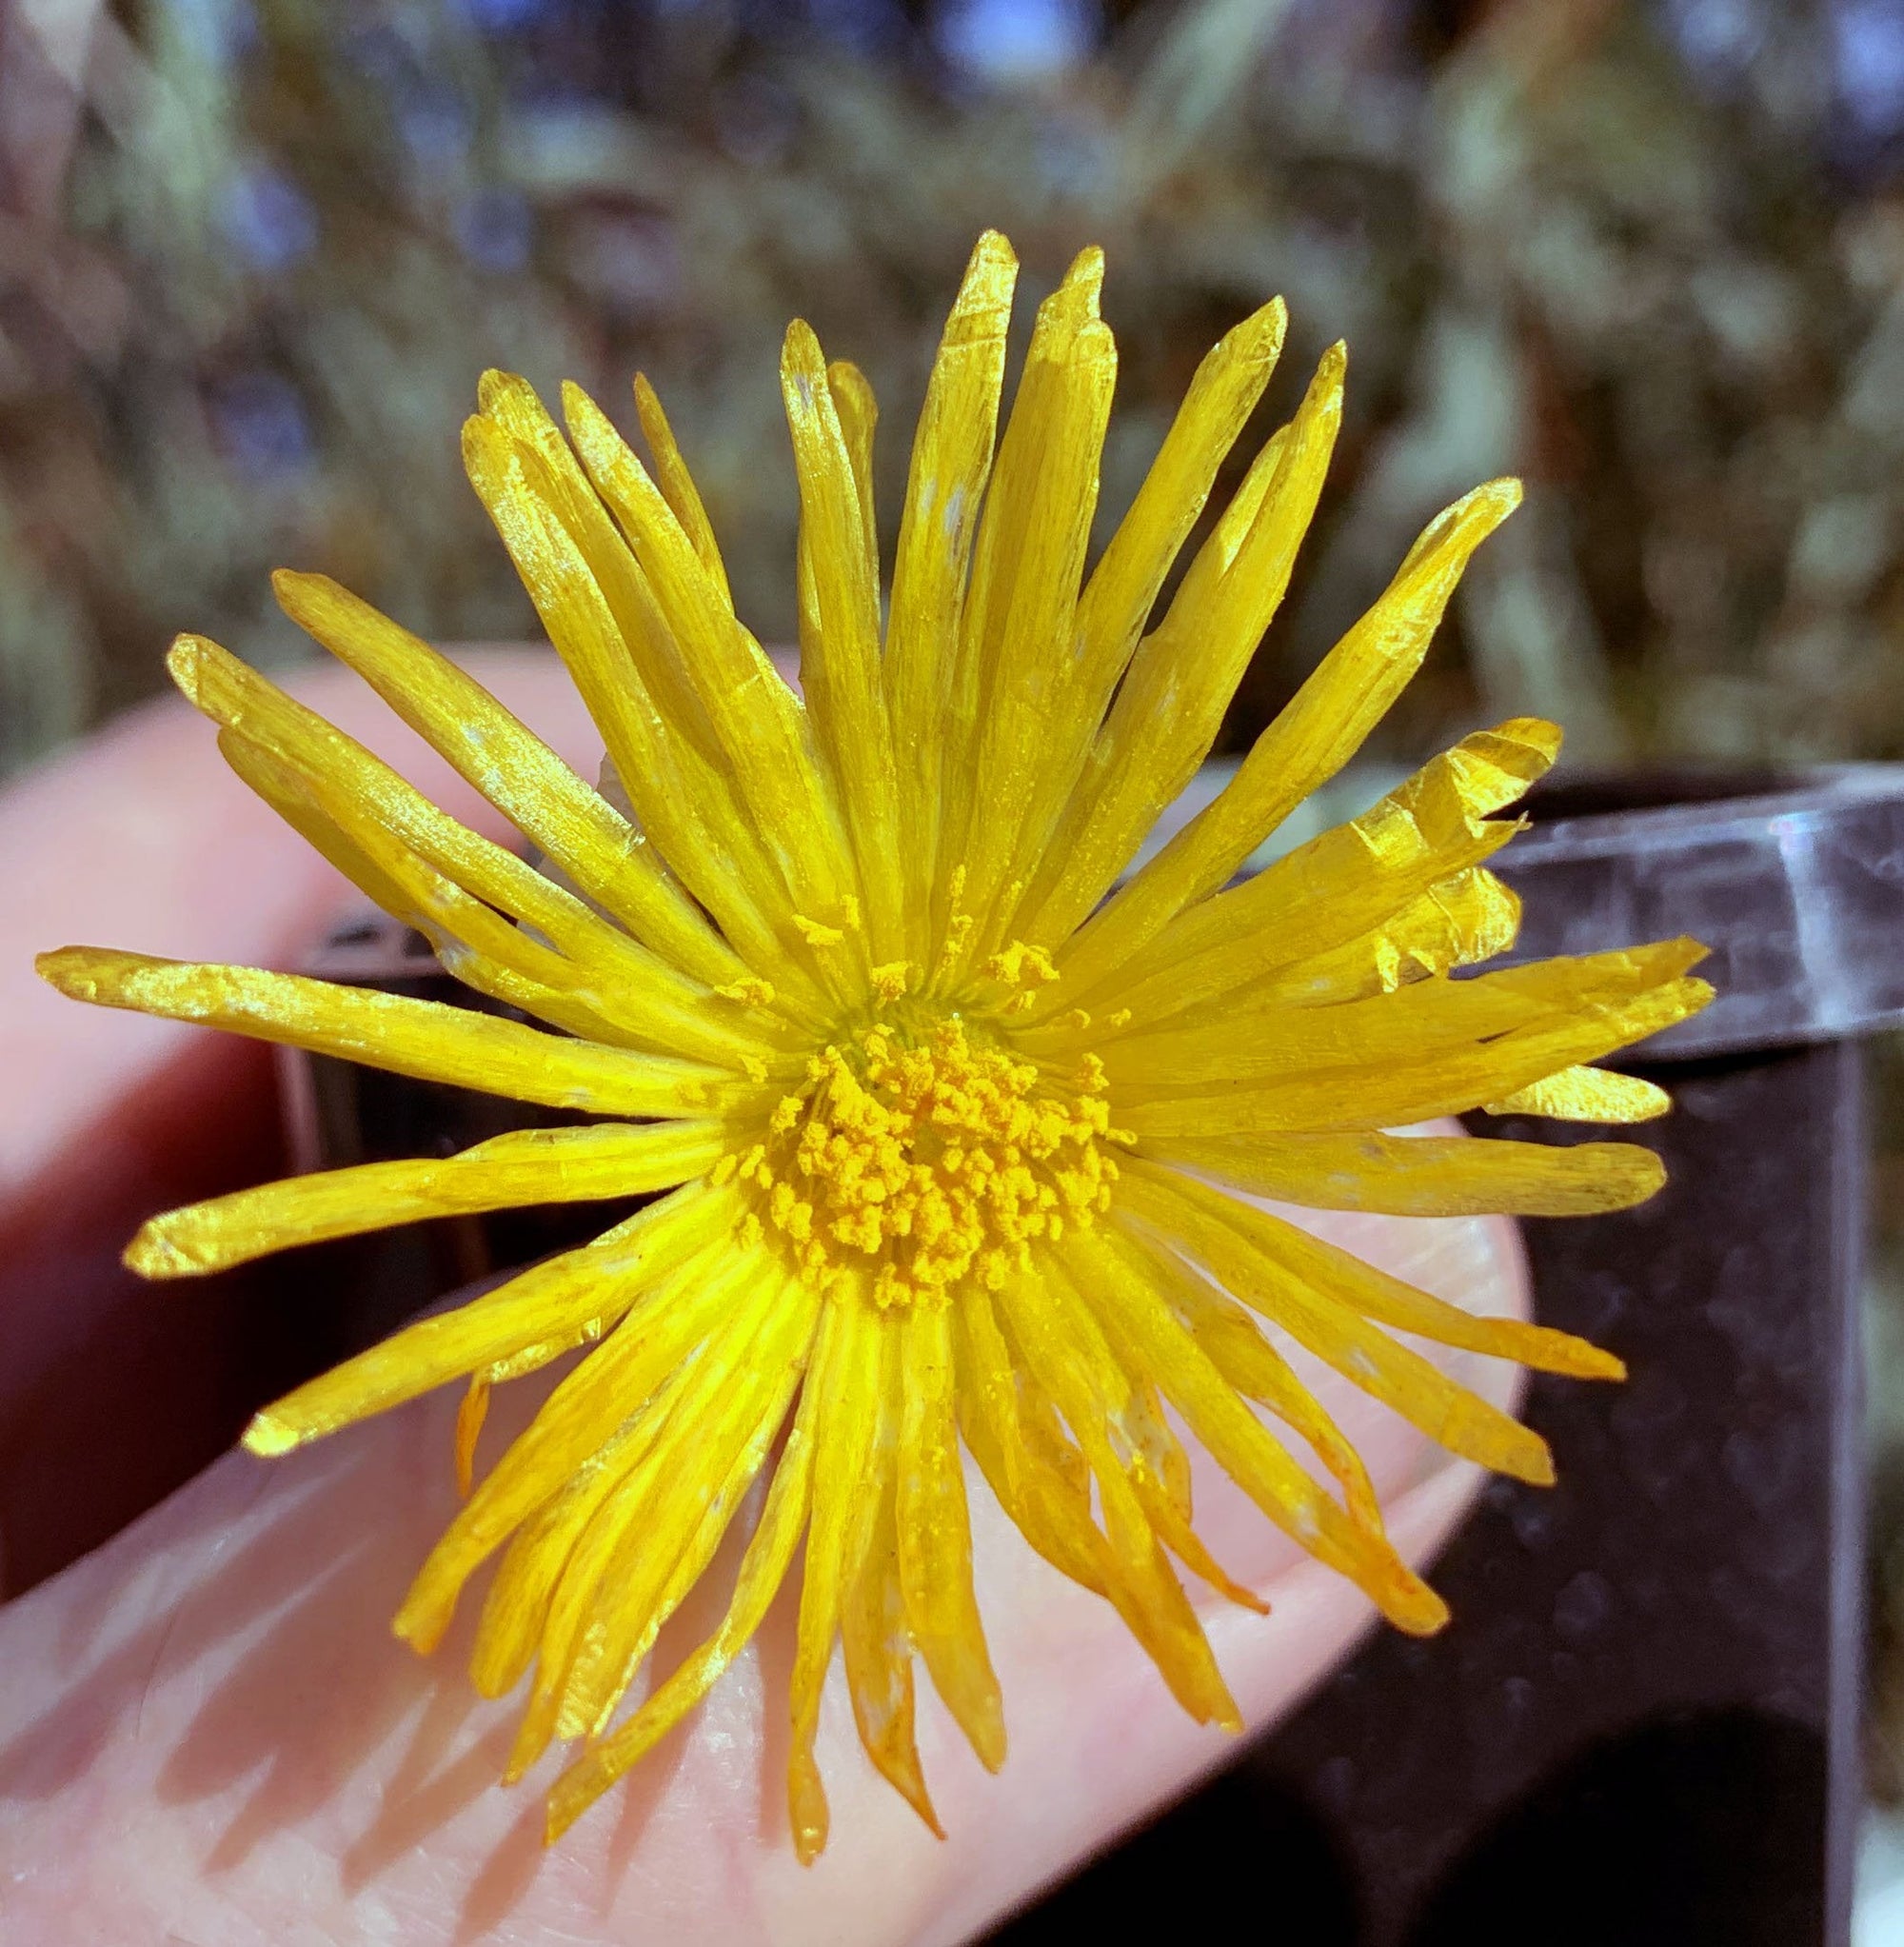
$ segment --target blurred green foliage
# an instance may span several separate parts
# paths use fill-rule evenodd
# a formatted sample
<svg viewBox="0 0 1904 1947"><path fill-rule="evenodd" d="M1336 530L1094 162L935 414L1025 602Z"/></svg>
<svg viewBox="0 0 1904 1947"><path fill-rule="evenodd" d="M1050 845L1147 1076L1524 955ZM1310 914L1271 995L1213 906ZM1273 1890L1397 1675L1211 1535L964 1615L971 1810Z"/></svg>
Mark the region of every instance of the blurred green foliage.
<svg viewBox="0 0 1904 1947"><path fill-rule="evenodd" d="M1891 755L1904 739L1897 622L1904 572L1904 205L1835 166L1826 8L1720 5L1717 20L1612 0L1404 6L1398 0L1233 0L1030 11L1072 26L1061 58L961 66L943 6L516 0L19 0L0 40L0 768L15 765L158 685L164 642L189 626L268 663L303 652L268 600L271 566L321 566L438 638L530 634L533 621L459 472L456 429L486 364L583 381L625 420L632 369L647 369L673 413L727 546L743 611L764 638L791 639L794 496L774 370L780 331L795 312L870 372L887 410L879 468L888 535L929 350L972 237L989 223L1015 238L1036 295L1087 240L1105 244L1122 371L1102 504L1121 507L1203 347L1273 289L1290 300L1292 343L1268 409L1287 410L1319 348L1341 335L1353 348L1351 407L1333 485L1295 588L1237 706L1232 742L1255 728L1380 583L1436 507L1493 472L1526 475L1529 506L1485 551L1430 670L1386 736L1405 755L1482 716L1535 709L1565 721L1577 761L1659 753L1734 759Z"/></svg>

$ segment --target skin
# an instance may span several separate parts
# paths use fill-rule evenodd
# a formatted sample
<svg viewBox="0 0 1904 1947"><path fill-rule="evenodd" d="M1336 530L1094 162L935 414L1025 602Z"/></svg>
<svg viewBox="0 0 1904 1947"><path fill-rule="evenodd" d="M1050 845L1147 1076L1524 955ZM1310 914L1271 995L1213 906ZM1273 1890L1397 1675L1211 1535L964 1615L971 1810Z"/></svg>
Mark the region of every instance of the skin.
<svg viewBox="0 0 1904 1947"><path fill-rule="evenodd" d="M1 794L0 1105L0 1540L10 1603L0 1609L0 1906L10 1942L302 1947L305 1942L817 1942L842 1947L963 1939L1184 1789L1237 1747L1183 1715L1113 1614L1032 1556L974 1476L971 1486L978 1586L1005 1698L1012 1754L998 1778L983 1774L922 1680L921 1751L948 1840L937 1841L860 1757L837 1661L819 1739L834 1836L815 1869L797 1866L786 1835L783 1776L793 1606L784 1594L759 1640L693 1718L548 1852L539 1842L548 1758L517 1792L496 1786L518 1705L477 1699L464 1677L473 1603L435 1659L419 1660L386 1627L412 1572L453 1509L449 1394L438 1394L279 1461L223 1451L258 1398L257 1323L284 1290L272 1267L214 1286L142 1286L115 1264L122 1242L151 1210L268 1174L276 1162L269 1057L231 1038L64 1002L31 976L34 950L76 941L184 956L292 966L355 895L223 769L208 725L169 702L143 710ZM1220 1475L1199 1463L1198 1525L1224 1566L1273 1603L1263 1619L1192 1587L1225 1676L1253 1729L1284 1714L1372 1625L1365 1599L1288 1544ZM1524 1267L1508 1223L1313 1217L1304 1221L1401 1275L1482 1310L1524 1310ZM1368 1458L1402 1554L1426 1564L1461 1517L1479 1477L1328 1374L1316 1386ZM345 671L321 671L292 686L460 815L500 836L495 818ZM474 651L477 673L589 775L592 736L552 657ZM734 1547L660 1643L668 1665L713 1627ZM501 1396L481 1453L486 1464L547 1388L526 1381ZM1490 1398L1512 1401L1516 1375L1490 1361L1437 1354Z"/></svg>

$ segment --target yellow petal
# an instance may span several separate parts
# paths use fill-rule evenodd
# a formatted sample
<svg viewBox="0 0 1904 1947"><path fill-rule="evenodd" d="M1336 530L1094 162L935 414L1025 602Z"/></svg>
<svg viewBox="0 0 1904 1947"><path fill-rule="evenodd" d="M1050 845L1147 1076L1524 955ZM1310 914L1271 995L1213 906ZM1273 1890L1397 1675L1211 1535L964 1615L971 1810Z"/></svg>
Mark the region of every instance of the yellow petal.
<svg viewBox="0 0 1904 1947"><path fill-rule="evenodd" d="M643 1292L735 1223L737 1215L732 1196L690 1184L638 1212L590 1244L545 1261L450 1312L426 1318L289 1393L253 1417L243 1441L254 1453L272 1457L397 1404L529 1345L592 1324L597 1332L625 1312Z"/></svg>
<svg viewBox="0 0 1904 1947"><path fill-rule="evenodd" d="M403 1074L554 1106L624 1116L676 1116L715 1110L747 1091L717 1068L553 1036L466 1008L258 969L166 961L105 948L69 947L38 957L37 969L54 987L75 999L214 1026Z"/></svg>
<svg viewBox="0 0 1904 1947"><path fill-rule="evenodd" d="M819 1304L817 1294L792 1279L780 1279L761 1327L749 1337L724 1336L703 1353L709 1369L704 1396L684 1395L672 1411L656 1452L657 1503L617 1560L564 1688L557 1735L599 1737L606 1728L662 1626L705 1572L776 1439L805 1368Z"/></svg>
<svg viewBox="0 0 1904 1947"><path fill-rule="evenodd" d="M625 1439L683 1371L739 1297L768 1281L765 1268L724 1242L680 1262L652 1284L556 1388L456 1516L415 1577L392 1627L422 1653L432 1651L449 1626L462 1587L485 1560L524 1523L552 1516L551 1526L576 1514L582 1498L567 1501L574 1485L589 1476L605 1494L621 1454L630 1462L661 1432L660 1419L639 1428L640 1448L631 1450ZM554 1582L545 1558L558 1569L567 1550L539 1549L532 1539L492 1586L476 1661L486 1670L478 1686L500 1693L511 1687L527 1666ZM570 1543L584 1522L575 1520Z"/></svg>
<svg viewBox="0 0 1904 1947"><path fill-rule="evenodd" d="M920 862L920 891L938 853L943 752L940 730L952 695L967 568L993 458L1008 323L1018 265L1006 241L988 230L975 248L942 339L914 443L893 578L886 667L906 858ZM909 923L908 950L922 964L929 955L923 900Z"/></svg>
<svg viewBox="0 0 1904 1947"><path fill-rule="evenodd" d="M1519 483L1500 480L1477 489L1448 509L1424 533L1388 590L1332 651L1259 739L1225 789L1124 886L1076 945L1080 989L1152 940L1180 910L1221 886L1293 808L1347 763L1417 669L1473 549L1519 504ZM1047 925L1075 925L1088 909L1074 904L1058 907ZM1155 806L1159 810L1187 781L1187 774Z"/></svg>
<svg viewBox="0 0 1904 1947"><path fill-rule="evenodd" d="M307 1175L175 1209L147 1222L127 1248L124 1262L143 1276L158 1279L204 1275L288 1247L432 1218L548 1203L624 1197L670 1187L710 1168L723 1151L723 1128L712 1123L664 1123L639 1126L613 1125L513 1131L488 1140L449 1158L379 1162Z"/></svg>
<svg viewBox="0 0 1904 1947"><path fill-rule="evenodd" d="M286 613L371 685L398 715L567 874L644 942L710 985L732 982L745 967L658 861L649 842L473 679L448 659L326 577L279 571L272 583Z"/></svg>
<svg viewBox="0 0 1904 1947"><path fill-rule="evenodd" d="M1551 1457L1540 1438L1448 1377L1292 1270L1279 1238L1269 1247L1263 1214L1166 1169L1132 1161L1120 1185L1120 1202L1130 1214L1192 1252L1224 1286L1344 1375L1455 1453L1535 1484L1550 1484L1554 1477Z"/></svg>
<svg viewBox="0 0 1904 1947"><path fill-rule="evenodd" d="M1136 935L1123 927L1102 928L1109 905L1059 958L1066 978L1053 992L1076 1001L1101 992L1140 1020L1162 1018L1273 975L1389 922L1453 875L1471 870L1513 837L1519 825L1486 816L1512 801L1545 769L1558 742L1550 725L1519 719L1469 738L1439 755L1360 816L1314 838L1233 889L1218 893L1175 919L1142 949L1125 953Z"/></svg>
<svg viewBox="0 0 1904 1947"><path fill-rule="evenodd" d="M1557 1217L1625 1209L1650 1199L1665 1182L1665 1170L1655 1152L1635 1144L1589 1143L1565 1146L1465 1138L1398 1137L1368 1131L1240 1139L1181 1137L1146 1142L1144 1154L1217 1177L1240 1189L1297 1204L1407 1216L1504 1215Z"/></svg>
<svg viewBox="0 0 1904 1947"><path fill-rule="evenodd" d="M1250 1136L1374 1126L1395 1126L1470 1110L1575 1065L1632 1044L1696 1012L1711 1000L1712 988L1696 978L1681 978L1633 998L1512 1031L1488 1043L1425 1051L1418 1059L1376 1066L1339 1065L1221 1092L1130 1102L1119 1113L1140 1139Z"/></svg>
<svg viewBox="0 0 1904 1947"><path fill-rule="evenodd" d="M800 553L805 593L801 672L815 732L839 785L870 925L872 957L883 964L902 954L902 892L899 855L896 770L881 670L878 560L849 447L819 343L809 328L797 321L787 331L782 364L783 399L794 447L801 499Z"/></svg>
<svg viewBox="0 0 1904 1947"><path fill-rule="evenodd" d="M219 748L236 774L379 905L426 937L446 968L466 984L581 1038L653 1052L689 1054L756 1077L773 1062L773 1043L798 1032L771 1019L755 1025L531 871L532 886L513 874L497 874L472 833L425 834L419 850L368 812L366 796L339 786L327 766L286 761L233 729L221 731ZM434 858L485 886L497 904L521 913L526 924L513 924L436 868Z"/></svg>
<svg viewBox="0 0 1904 1947"><path fill-rule="evenodd" d="M1392 991L1412 982L1491 959L1511 949L1517 939L1521 914L1520 899L1493 872L1475 866L1440 880L1380 924L1339 946L1314 954L1250 983L1248 1007L1326 1005Z"/></svg>
<svg viewBox="0 0 1904 1947"><path fill-rule="evenodd" d="M817 917L833 912L856 887L841 813L817 763L802 706L755 641L737 622L666 503L636 457L581 388L568 385L563 394L570 434L597 489L622 526L651 586L662 616L677 641L693 646L685 669L719 742L724 768L778 868L797 909Z"/></svg>
<svg viewBox="0 0 1904 1947"><path fill-rule="evenodd" d="M986 1768L997 1771L1004 1760L1006 1738L998 1682L990 1661L973 1589L970 1532L953 1406L954 1368L948 1315L943 1304L914 1303L901 1321L900 1371L903 1389L897 1463L898 1562L904 1605L912 1634L941 1696Z"/></svg>
<svg viewBox="0 0 1904 1947"><path fill-rule="evenodd" d="M689 890L706 906L747 964L785 992L812 994L810 978L785 951L776 926L790 904L783 877L726 776L703 747L657 705L635 662L627 638L576 543L545 506L525 451L489 420L479 417L465 426L465 462L552 641L599 728L636 811ZM652 630L667 630L656 604Z"/></svg>
<svg viewBox="0 0 1904 1947"><path fill-rule="evenodd" d="M1282 349L1287 319L1283 301L1278 297L1232 328L1201 361L1155 460L1092 574L1079 609L1080 678L1078 719L1094 728L1117 679L1121 675L1171 566L1203 509L1220 466L1261 396Z"/></svg>
<svg viewBox="0 0 1904 1947"><path fill-rule="evenodd" d="M1319 492L1340 420L1344 355L1339 345L1326 354L1279 452L1259 507L1243 533L1222 523L1193 566L1162 623L1138 649L1047 856L1048 881L1034 884L1017 928L1024 938L1054 947L1066 939L1108 889L1161 810L1179 796L1211 747L1242 671L1279 605ZM1114 942L1107 965L1124 957L1129 947Z"/></svg>
<svg viewBox="0 0 1904 1947"><path fill-rule="evenodd" d="M1015 1345L1027 1367L1058 1404L1089 1462L1098 1486L1109 1545L1106 1588L1182 1706L1197 1719L1240 1731L1241 1717L1210 1653L1206 1637L1163 1552L1124 1467L1106 1438L1104 1387L1129 1384L1093 1321L1050 1263L1038 1276L1010 1281L998 1296Z"/></svg>
<svg viewBox="0 0 1904 1947"><path fill-rule="evenodd" d="M1319 1559L1357 1582L1398 1626L1417 1634L1433 1632L1446 1622L1446 1607L1375 1530L1351 1520L1268 1433L1170 1311L1140 1255L1120 1245L1115 1236L1101 1229L1067 1233L1061 1248L1081 1292L1130 1356L1140 1361L1199 1440L1272 1520Z"/></svg>
<svg viewBox="0 0 1904 1947"><path fill-rule="evenodd" d="M803 1863L809 1863L825 1845L828 1824L826 1798L813 1753L822 1688L838 1632L847 1550L863 1480L879 1423L884 1321L863 1294L850 1289L827 1305L808 1383L819 1388L812 1504L791 1683L792 1737L788 1769L789 1806L796 1851Z"/></svg>
<svg viewBox="0 0 1904 1947"><path fill-rule="evenodd" d="M674 1370L641 1419L639 1438L616 1468L606 1493L595 1498L565 1559L560 1560L536 1649L535 1678L505 1775L509 1782L522 1777L553 1738L585 1735L613 1704L658 1625L657 1605L671 1574L752 1433L766 1402L761 1393L784 1378L775 1355L783 1344L783 1278L766 1261L750 1254L744 1261L744 1277L698 1358ZM484 1637L491 1635L491 1615L486 1612ZM755 1367L750 1377L739 1377L744 1362Z"/></svg>
<svg viewBox="0 0 1904 1947"><path fill-rule="evenodd" d="M1661 1086L1645 1079L1588 1066L1565 1068L1485 1105L1490 1114L1536 1114L1558 1119L1607 1123L1629 1123L1654 1119L1671 1110L1671 1098Z"/></svg>
<svg viewBox="0 0 1904 1947"><path fill-rule="evenodd" d="M639 421L655 462L655 480L712 583L732 607L728 580L709 517L655 390L645 375L637 372L633 387Z"/></svg>
<svg viewBox="0 0 1904 1947"><path fill-rule="evenodd" d="M869 1476L863 1484L865 1526L855 1552L858 1563L845 1592L842 1614L842 1646L848 1686L862 1745L878 1769L938 1837L944 1837L925 1783L916 1740L912 1635L908 1626L901 1578L895 1482L901 1401L899 1370L900 1333L888 1330L881 1423Z"/></svg>
<svg viewBox="0 0 1904 1947"><path fill-rule="evenodd" d="M1077 705L1073 695L1077 606L1099 487L1100 465L1116 372L1115 344L1098 313L1102 253L1086 251L1040 310L1028 357L991 483L967 606L948 762L946 839L959 838L957 848L942 850L941 874L963 864L969 908L982 918L1003 902L972 935L967 951L981 959L1002 940L1016 899L1006 884L1032 806Z"/></svg>
<svg viewBox="0 0 1904 1947"><path fill-rule="evenodd" d="M1218 1290L1175 1253L1162 1249L1139 1233L1129 1232L1129 1242L1143 1255L1148 1271L1183 1326L1221 1376L1244 1397L1265 1406L1307 1442L1342 1487L1345 1504L1352 1518L1379 1534L1383 1524L1374 1485L1360 1456L1280 1353L1276 1350L1242 1307Z"/></svg>
<svg viewBox="0 0 1904 1947"><path fill-rule="evenodd" d="M967 1292L953 1309L959 1380L955 1397L963 1440L1000 1501L1031 1546L1063 1573L1099 1595L1108 1593L1107 1547L1092 1520L1088 1471L1080 1457L1075 1470L1056 1459L1057 1440L1040 1440L1036 1408L1027 1416L1021 1408L1036 1382L1016 1367L986 1294Z"/></svg>
<svg viewBox="0 0 1904 1947"><path fill-rule="evenodd" d="M704 1699L744 1645L760 1627L784 1578L807 1520L812 1480L813 1433L805 1399L775 1470L765 1507L744 1558L732 1600L718 1632L688 1658L625 1724L584 1753L557 1780L549 1794L545 1838L552 1843L581 1814Z"/></svg>
<svg viewBox="0 0 1904 1947"><path fill-rule="evenodd" d="M1549 960L1464 979L1430 978L1383 995L1337 1006L1253 1012L1245 1035L1235 1018L1213 1008L1193 1026L1169 1022L1148 1032L1127 1034L1103 1043L1102 1060L1122 1105L1145 1093L1188 1094L1266 1082L1300 1072L1387 1063L1400 1064L1571 1020L1657 989L1705 958L1705 948L1696 942L1677 939L1636 948Z"/></svg>
<svg viewBox="0 0 1904 1947"><path fill-rule="evenodd" d="M454 1433L454 1460L459 1499L466 1500L473 1489L476 1450L486 1417L492 1385L486 1373L471 1375L463 1401L459 1405Z"/></svg>
<svg viewBox="0 0 1904 1947"><path fill-rule="evenodd" d="M1347 1252L1266 1212L1246 1209L1239 1222L1258 1250L1313 1291L1383 1325L1438 1342L1514 1361L1528 1367L1583 1379L1620 1380L1626 1372L1619 1359L1573 1335L1516 1319L1476 1315L1399 1281Z"/></svg>

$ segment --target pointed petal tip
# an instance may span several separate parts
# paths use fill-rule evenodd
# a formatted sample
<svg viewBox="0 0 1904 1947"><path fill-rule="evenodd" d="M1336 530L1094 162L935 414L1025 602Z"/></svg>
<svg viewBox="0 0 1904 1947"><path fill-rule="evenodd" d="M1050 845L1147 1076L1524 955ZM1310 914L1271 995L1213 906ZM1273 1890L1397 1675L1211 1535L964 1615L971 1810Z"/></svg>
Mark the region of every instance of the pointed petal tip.
<svg viewBox="0 0 1904 1947"><path fill-rule="evenodd" d="M255 1415L241 1436L241 1444L249 1452L262 1458L277 1458L293 1450L304 1442L304 1431L276 1418L268 1408Z"/></svg>
<svg viewBox="0 0 1904 1947"><path fill-rule="evenodd" d="M332 599L345 592L331 577L322 573L279 566L271 570L270 581L274 596L282 609L294 621L311 612L317 605L327 598Z"/></svg>
<svg viewBox="0 0 1904 1947"><path fill-rule="evenodd" d="M1101 286L1105 270L1105 254L1101 245L1090 244L1081 249L1068 268L1064 280L1066 286L1083 286L1095 288Z"/></svg>
<svg viewBox="0 0 1904 1947"><path fill-rule="evenodd" d="M781 366L783 383L800 378L815 388L825 383L826 364L817 334L804 319L796 317L789 321L783 335Z"/></svg>
<svg viewBox="0 0 1904 1947"><path fill-rule="evenodd" d="M526 395L532 399L536 398L534 388L523 375L501 368L491 368L486 369L479 378L477 391L479 407L485 414L489 413L497 403L511 396Z"/></svg>
<svg viewBox="0 0 1904 1947"><path fill-rule="evenodd" d="M152 1281L172 1280L203 1274L209 1267L196 1261L179 1248L169 1236L164 1216L147 1222L127 1244L121 1255L121 1263L136 1275Z"/></svg>
<svg viewBox="0 0 1904 1947"><path fill-rule="evenodd" d="M64 946L36 954L33 964L37 976L60 992L74 998L86 998L76 991L81 957L86 950L73 946Z"/></svg>
<svg viewBox="0 0 1904 1947"><path fill-rule="evenodd" d="M166 652L165 665L173 682L189 699L193 694L201 667L216 650L216 646L196 634L181 633L175 637Z"/></svg>

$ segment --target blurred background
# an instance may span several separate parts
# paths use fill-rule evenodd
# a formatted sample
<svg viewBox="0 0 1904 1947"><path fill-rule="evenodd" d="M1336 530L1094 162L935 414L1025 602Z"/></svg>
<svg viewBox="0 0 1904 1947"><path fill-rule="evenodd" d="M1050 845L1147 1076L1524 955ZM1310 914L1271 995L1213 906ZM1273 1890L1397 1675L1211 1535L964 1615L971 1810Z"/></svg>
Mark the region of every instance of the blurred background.
<svg viewBox="0 0 1904 1947"><path fill-rule="evenodd" d="M1527 477L1529 505L1479 556L1426 673L1383 732L1382 758L1410 758L1486 719L1531 711L1563 720L1575 763L1790 764L1904 755L1904 0L13 0L0 7L0 777L156 690L170 634L191 626L268 666L307 653L268 597L272 566L323 568L439 639L533 634L533 617L460 473L456 432L486 365L582 381L624 418L635 368L655 378L720 527L743 614L765 641L792 639L794 496L775 373L780 332L796 312L870 373L887 412L878 468L888 534L931 347L973 237L989 224L1014 238L1035 298L1091 240L1111 253L1105 307L1122 353L1102 509L1120 511L1206 345L1273 290L1290 301L1291 348L1265 412L1285 412L1318 351L1339 335L1353 348L1347 423L1318 529L1225 733L1243 745L1386 578L1415 531L1444 500L1501 470ZM1880 1049L1873 1281L1876 1792L1904 1787L1904 1063Z"/></svg>

